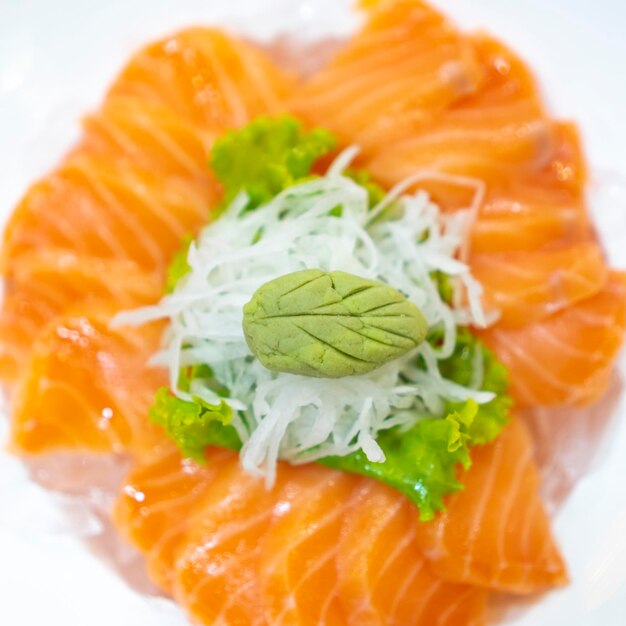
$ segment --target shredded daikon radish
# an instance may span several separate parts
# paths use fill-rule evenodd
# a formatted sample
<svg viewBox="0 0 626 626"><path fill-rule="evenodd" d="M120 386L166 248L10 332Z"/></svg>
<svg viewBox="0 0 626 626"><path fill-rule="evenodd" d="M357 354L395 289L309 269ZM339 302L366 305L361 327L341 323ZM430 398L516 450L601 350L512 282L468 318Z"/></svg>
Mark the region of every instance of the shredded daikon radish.
<svg viewBox="0 0 626 626"><path fill-rule="evenodd" d="M233 423L242 440L241 462L245 470L273 485L278 458L299 464L330 455L344 456L360 448L372 462L384 461L384 454L376 442L377 432L399 425L409 427L422 417L442 414L445 399L487 401L494 395L479 391L480 380L465 388L441 377L436 362L451 355L456 343L456 327L458 323L484 325L485 319L481 304L481 287L460 257L468 238L468 230L484 192L481 181L430 173L419 173L394 188L373 211L369 209L367 190L341 173L358 151L351 147L338 157L325 176L288 188L266 204L246 213L246 195L238 196L219 219L205 227L188 252L189 273L180 280L174 292L154 306L120 314L115 324L141 324L157 318L170 318L165 349L155 357L155 362L169 367L172 392L187 400L191 395L178 387L179 368L196 364L209 364L217 381L229 391L228 401L236 412ZM443 342L437 350L425 343L416 350L365 375L333 379L307 377L269 371L255 359L248 348L242 331L243 307L261 285L284 274L314 267L325 271L340 270L391 284L421 309L430 326L443 329ZM434 178L475 188L475 199L467 210L444 215L425 192L403 193L418 181ZM454 309L441 299L433 272L440 272L451 280L458 298ZM194 380L191 394L216 402L217 394L200 380ZM393 202L394 218L376 219ZM418 353L426 365L425 370L415 366Z"/></svg>

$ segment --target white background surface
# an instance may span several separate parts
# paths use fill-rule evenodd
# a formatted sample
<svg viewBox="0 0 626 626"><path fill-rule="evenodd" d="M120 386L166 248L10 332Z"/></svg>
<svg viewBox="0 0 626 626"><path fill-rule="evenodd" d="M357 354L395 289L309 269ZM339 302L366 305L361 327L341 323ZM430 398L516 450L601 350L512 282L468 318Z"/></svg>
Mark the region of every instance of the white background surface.
<svg viewBox="0 0 626 626"><path fill-rule="evenodd" d="M77 135L79 115L96 105L108 83L136 46L186 24L219 22L265 37L287 27L309 36L325 32L344 33L355 23L346 0L106 0L0 0L0 216L3 220L30 181L50 168ZM435 2L462 24L487 30L508 42L524 56L536 70L554 112L580 121L589 160L601 180L626 180L626 4L617 0L441 0ZM180 626L186 623L176 609L135 593L68 530L49 495L27 481L19 462L0 452L0 624L8 626L144 626ZM624 626L626 619L626 409L622 403L618 420L595 467L578 485L555 521L557 535L571 569L573 584L566 590L551 594L511 623L517 626ZM615 263L626 268L626 191L618 186L612 190L613 208L599 212L598 220Z"/></svg>

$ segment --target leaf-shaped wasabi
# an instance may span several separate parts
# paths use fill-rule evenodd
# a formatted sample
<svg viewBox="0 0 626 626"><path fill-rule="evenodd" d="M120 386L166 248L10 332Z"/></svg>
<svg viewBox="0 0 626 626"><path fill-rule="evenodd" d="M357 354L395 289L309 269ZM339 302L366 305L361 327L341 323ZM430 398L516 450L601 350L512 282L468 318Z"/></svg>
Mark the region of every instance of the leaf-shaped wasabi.
<svg viewBox="0 0 626 626"><path fill-rule="evenodd" d="M294 272L265 283L245 306L243 327L248 346L266 368L271 370L318 377L341 377L366 373L412 350L426 338L428 324L421 311L401 293L387 284L338 271L329 272L314 269Z"/></svg>

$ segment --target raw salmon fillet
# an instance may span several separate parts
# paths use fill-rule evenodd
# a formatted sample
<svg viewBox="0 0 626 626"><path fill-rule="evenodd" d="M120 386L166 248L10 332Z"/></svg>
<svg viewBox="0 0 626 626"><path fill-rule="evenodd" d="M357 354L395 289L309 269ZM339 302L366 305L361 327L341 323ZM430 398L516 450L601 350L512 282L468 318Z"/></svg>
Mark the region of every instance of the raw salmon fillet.
<svg viewBox="0 0 626 626"><path fill-rule="evenodd" d="M261 552L259 562L261 591L268 623L285 623L311 625L323 623L336 626L346 623L351 615L345 612L338 593L337 559L339 538L348 506L351 492L358 481L347 473L322 471L316 469L297 477L297 489L291 489L279 495L270 524L260 543ZM290 538L286 543L285 536Z"/></svg>
<svg viewBox="0 0 626 626"><path fill-rule="evenodd" d="M608 283L601 292L542 321L517 329L504 329L495 327L482 332L481 336L509 369L512 393L519 407L589 404L602 396L611 378L614 361L622 346L626 327L626 274L612 271Z"/></svg>
<svg viewBox="0 0 626 626"><path fill-rule="evenodd" d="M206 163L212 143L221 132L218 128L203 132L193 123L177 114L163 104L148 102L137 97L110 95L98 111L86 117L83 121L84 135L75 152L100 156L155 172L167 172L171 180L183 186L191 183L191 188L200 190L204 196L213 193L214 182ZM204 206L204 216L206 219L206 206Z"/></svg>
<svg viewBox="0 0 626 626"><path fill-rule="evenodd" d="M277 486L268 493L261 482L244 474L232 453L208 450L206 469L176 458L176 454L134 470L125 482L114 515L120 531L147 555L153 580L172 591L181 604L201 623L380 624L419 624L481 624L485 588L524 594L566 583L567 576L538 493L539 478L528 433L521 422L515 419L495 443L476 450L473 466L463 478L465 490L449 498L448 511L430 523L419 522L417 510L401 495L378 482L314 466L296 467L281 465Z"/></svg>
<svg viewBox="0 0 626 626"><path fill-rule="evenodd" d="M131 308L152 303L158 298L162 290L162 281L157 275L146 273L134 261L81 256L69 250L55 249L28 252L20 258L20 262L11 266L10 272L5 278L3 307L0 316L0 379L13 382L27 361L34 339L44 327L70 307L76 307L80 304L92 308L99 302L106 306L114 304L120 307Z"/></svg>
<svg viewBox="0 0 626 626"><path fill-rule="evenodd" d="M445 579L463 583L469 583L515 593L531 593L564 584L568 581L564 563L551 535L549 520L544 510L539 494L539 477L533 456L533 448L530 436L522 421L514 418L493 444L473 449L473 465L461 478L464 490L448 497L445 510L434 521L422 524L416 538L435 571Z"/></svg>
<svg viewBox="0 0 626 626"><path fill-rule="evenodd" d="M415 624L476 624L481 623L486 593L472 586L453 585L435 575L416 539L421 530L415 518L415 511L411 503L397 496L395 492L369 480L365 480L353 492L346 517L340 535L337 560L339 591L345 610L355 623L376 626ZM363 544L371 544L376 549L364 550Z"/></svg>
<svg viewBox="0 0 626 626"><path fill-rule="evenodd" d="M108 327L112 314L99 306L95 312L85 309L56 318L40 334L34 344L25 375L16 387L12 404L12 445L18 451L25 454L73 450L88 450L99 453L129 453L140 458L157 454L166 441L161 430L148 422L147 412L159 387L168 382L164 370L146 367L146 363L158 347L163 326L155 324L133 330L113 331Z"/></svg>
<svg viewBox="0 0 626 626"><path fill-rule="evenodd" d="M586 169L577 132L572 125L548 118L535 82L524 63L503 45L487 37L466 37L462 55L457 41L455 63L471 58L475 79L456 99L422 100L407 97L397 105L392 98L374 109L339 107L341 118L336 128L330 123L346 145L355 143L364 148L359 163L371 171L374 178L390 186L416 173L438 172L479 178L486 184L486 198L477 215L472 231L469 264L483 286L486 306L500 313L494 332L529 328L534 324L550 323L552 317L588 300L605 289L610 273L588 217L584 196ZM326 113L315 97L331 101L350 88L350 102L358 102L379 89L364 77L376 73L386 92L401 91L405 83L401 67L379 42L392 42L398 34L416 28L410 43L416 64L421 56L425 67L440 50L435 44L440 36L453 38L454 27L418 0L379 0L365 3L368 8L367 23L321 71L296 92L292 107L313 123L325 124ZM440 178L418 182L445 211L469 205L467 190ZM598 397L609 379L609 371L601 371L593 379L581 371L581 380L590 385L589 398ZM557 385L560 381L559 358L542 362L542 372ZM527 343L514 341L512 345L501 349L531 360ZM525 386L525 375L513 367L512 376L514 387ZM613 290L617 310L623 305L623 295ZM608 327L606 341L619 336ZM427 20L430 28L418 28L419 20ZM607 353L607 362L612 362L616 350ZM350 117L342 117L344 109L352 110ZM364 129L373 129L364 142ZM585 333L582 322L576 328ZM536 402L544 401L538 392Z"/></svg>
<svg viewBox="0 0 626 626"><path fill-rule="evenodd" d="M547 167L529 177L521 176L509 179L503 186L490 186L472 231L471 248L475 253L508 252L527 252L574 243L594 240L594 233L588 216L583 192L586 179L586 170L577 129L572 124L558 123L559 137L551 160Z"/></svg>
<svg viewBox="0 0 626 626"><path fill-rule="evenodd" d="M132 471L122 490L114 515L119 530L147 555L150 574L157 583L170 590L196 621L206 624L376 624L429 626L434 623L451 626L484 625L485 590L449 582L433 573L416 540L421 528L416 509L397 493L376 482L314 466L299 467L281 466L276 487L268 493L261 482L244 474L231 453L208 450L206 469L170 457Z"/></svg>
<svg viewBox="0 0 626 626"><path fill-rule="evenodd" d="M297 93L291 106L295 112L313 124L321 124L333 131L345 143L356 143L367 152L378 149L382 143L413 135L417 129L430 125L435 114L446 109L453 103L474 92L482 79L481 67L470 42L453 29L441 15L421 1L380 2L371 11L368 22L361 32L350 38L346 45L323 70L314 75Z"/></svg>
<svg viewBox="0 0 626 626"><path fill-rule="evenodd" d="M162 272L179 246L182 236L207 218L208 208L217 196L208 194L206 189L185 181L165 178L160 172L147 170L108 157L83 153L74 155L57 171L31 189L13 215L5 234L4 258L6 267L16 263L21 255L34 249L51 248L68 249L80 254L106 258L133 260L146 270Z"/></svg>
<svg viewBox="0 0 626 626"><path fill-rule="evenodd" d="M192 28L142 49L125 66L100 108L84 120L83 138L56 169L28 191L7 225L1 259L7 290L0 318L0 377L13 383L12 446L22 454L70 451L129 455L134 463L112 511L115 524L126 540L144 554L150 579L179 602L194 622L208 626L292 625L297 626L485 626L485 602L490 591L529 594L567 583L567 575L539 495L539 477L528 430L515 417L493 444L473 448L473 466L460 477L466 489L447 498L447 510L430 522L420 523L417 510L405 497L378 482L314 465L280 465L273 491L243 472L235 453L207 447L205 466L183 458L162 430L151 425L146 414L158 387L168 382L163 371L146 366L159 344L162 326L115 330L108 325L115 312L158 300L162 292L165 270L185 233L194 233L207 222L221 192L207 165L212 144L226 129L243 125L256 116L291 110L310 124L330 128L344 145L358 143L362 150L358 163L386 187L424 169L445 175L420 183L446 212L469 205L468 189L445 180L446 173L481 178L487 190L472 227L469 263L485 289L486 306L500 311L498 324L480 333L510 370L512 393L519 407L564 407L591 402L605 393L626 328L626 277L608 269L588 216L584 196L586 169L576 129L547 115L534 80L524 63L503 45L488 38L463 35L442 16L419 0L370 0L366 24L323 69L300 85L253 46L212 29Z"/></svg>
<svg viewBox="0 0 626 626"><path fill-rule="evenodd" d="M209 450L206 455L207 465L201 466L192 461L183 459L174 445L163 456L146 465L138 465L126 478L122 493L118 499L113 513L116 525L125 538L145 554L147 570L153 581L164 590L171 592L174 567L179 549L192 522L193 514L199 500L211 486L217 474L236 461L236 454L225 450Z"/></svg>
<svg viewBox="0 0 626 626"><path fill-rule="evenodd" d="M147 47L134 56L110 89L109 96L137 97L141 102L162 105L198 128L202 136L212 136L229 128L241 126L260 114L276 114L285 111L285 99L291 95L295 80L287 73L278 69L266 56L253 45L227 35L221 30L206 28L190 28Z"/></svg>
<svg viewBox="0 0 626 626"><path fill-rule="evenodd" d="M276 604L266 607L264 580L264 573L258 565L263 552L262 543L274 519L281 511L279 495L284 490L296 500L320 486L324 468L312 467L301 472L294 468L286 467L273 491L267 491L261 481L245 475L236 462L218 477L219 483L200 504L203 508L200 522L190 533L177 564L175 596L194 618L202 623L252 624L295 623L293 614L285 617L285 622L271 620L282 600L288 600L295 589L289 589L286 597L278 596ZM296 508L306 510L301 499ZM286 551L284 543L281 551L273 554L278 556ZM348 481L352 478L345 476L343 480Z"/></svg>
<svg viewBox="0 0 626 626"><path fill-rule="evenodd" d="M364 165L370 169L376 178L390 185L420 169L432 170L478 177L484 180L489 187L498 186L506 187L513 177L532 176L549 166L558 149L561 138L560 125L546 116L534 79L522 61L501 43L487 37L466 38L480 67L482 79L473 91L447 108L432 114L428 122L381 137L364 160ZM400 116L390 120L390 124L402 124L404 119ZM389 80L393 80L393 67L386 67Z"/></svg>
<svg viewBox="0 0 626 626"><path fill-rule="evenodd" d="M496 191L488 194L472 229L470 247L474 254L487 253L510 253L529 252L558 245L593 240L593 235L586 210L581 198L564 197L560 193L552 194L530 185L525 185L509 191Z"/></svg>
<svg viewBox="0 0 626 626"><path fill-rule="evenodd" d="M42 254L74 255L78 264L100 265L109 290L116 295L112 302L122 308L147 303L135 297L133 282L117 270L124 264L138 266L130 271L137 276L142 269L148 277L138 277L139 285L162 280L166 268L185 235L196 232L209 219L210 209L220 199L220 190L207 166L212 142L228 128L244 124L257 115L284 111L283 101L293 88L293 79L273 66L255 47L210 29L194 28L161 41L137 53L113 85L102 107L85 120L83 138L56 170L30 188L11 217L5 231L1 261L9 292L0 315L0 375L5 382L17 381L39 329L70 306L76 307L76 294L103 291L97 277L90 283L70 267L67 272L56 262L57 274L49 284L32 284L45 278L40 274L24 281L32 258ZM58 289L51 307L49 294ZM153 300L159 299L159 291L154 289Z"/></svg>
<svg viewBox="0 0 626 626"><path fill-rule="evenodd" d="M297 93L293 108L316 124L328 124L346 144L355 143L364 148L363 163L377 179L389 186L421 169L479 176L490 182L507 180L514 173L530 172L542 167L549 161L557 135L555 126L545 115L533 80L523 63L504 47L486 38L472 39L461 37L448 21L416 0L402 0L394 2L382 2L373 10L366 27L351 40L346 51L341 52ZM451 82L461 88L454 99L449 97L421 100L411 96L396 60L381 43L407 33L407 17L427 14L433 24L424 29L417 21L412 37L399 40L398 46L414 47L406 51L414 65L430 67L437 81L446 83L453 68L463 80ZM335 107L337 111L352 113L335 126L315 97L317 92L323 90L322 98L343 97L346 85L357 86L345 101L355 105ZM373 110L351 110L381 91L390 92L394 87L404 98L387 98ZM445 54L451 48L437 44L441 37L456 38L455 55ZM368 141L362 142L361 127L369 129ZM378 79L375 83L371 75L375 68Z"/></svg>
<svg viewBox="0 0 626 626"><path fill-rule="evenodd" d="M473 254L471 260L473 274L485 289L484 306L499 312L498 327L525 326L568 307L597 293L604 285L608 276L608 271L601 248L594 242L583 242L532 252L507 252L484 254Z"/></svg>

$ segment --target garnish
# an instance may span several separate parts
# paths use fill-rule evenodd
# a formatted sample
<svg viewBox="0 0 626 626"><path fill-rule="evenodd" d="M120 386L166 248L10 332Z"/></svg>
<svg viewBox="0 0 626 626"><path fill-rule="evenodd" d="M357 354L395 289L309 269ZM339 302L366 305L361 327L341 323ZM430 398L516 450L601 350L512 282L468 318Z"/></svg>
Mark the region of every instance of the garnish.
<svg viewBox="0 0 626 626"><path fill-rule="evenodd" d="M479 404L472 400L446 403L447 416L443 419L424 419L408 430L397 428L381 433L377 440L386 457L385 463L373 463L360 451L344 457L330 457L320 461L327 466L376 478L401 492L419 507L421 521L433 519L435 512L444 508L444 496L464 488L457 478L458 466L468 469L471 465L470 447L494 441L508 421L513 399L507 394L508 372L481 340L464 328L460 327L454 352L449 358L439 362L439 369L442 375L460 385L479 385L481 389L495 393L491 401Z"/></svg>
<svg viewBox="0 0 626 626"><path fill-rule="evenodd" d="M323 464L333 468L369 476L385 483L404 494L419 508L421 521L428 521L434 517L435 512L444 508L443 496L464 488L457 478L458 467L468 468L471 464L469 445L471 440L469 432L478 410L478 405L472 400L468 400L460 409L449 414L444 419L424 419L408 430L397 428L381 433L377 440L385 455L385 461L381 463L372 463L361 450L344 457L330 457L320 460Z"/></svg>
<svg viewBox="0 0 626 626"><path fill-rule="evenodd" d="M326 272L315 268L292 273L267 282L258 289L244 308L243 328L248 346L261 363L270 370L310 376L336 378L369 372L417 347L426 337L427 321L417 307L389 285L338 271Z"/></svg>
<svg viewBox="0 0 626 626"><path fill-rule="evenodd" d="M398 218L370 222L368 191L339 173L335 172L287 188L255 211L247 211L245 199L238 195L221 217L207 226L190 248L188 259L191 271L159 305L126 314L121 319L135 324L166 316L170 319L169 344L156 360L170 368L173 393L186 399L177 379L180 366L209 364L217 382L228 390L228 396L245 408L234 413L233 424L243 441L242 464L249 473L264 477L271 486L279 457L298 464L327 456L345 456L362 448L370 462L384 461L384 454L377 442L378 433L400 425L408 428L424 417L444 416L447 402L463 402L470 398L481 404L492 399L494 395L444 379L438 369L438 362L451 356L456 345L457 317L480 322L473 312L480 312L479 287L473 280L466 265L454 258L463 242L467 220L464 216L442 214L424 193L394 197ZM268 370L252 355L242 330L243 308L260 286L280 276L307 268L346 272L392 285L421 310L430 328L440 328L438 344L422 343L415 349L427 368L417 367L415 355L404 355L366 374L333 379L306 377ZM465 293L471 307L454 309L440 297L437 271L443 274ZM212 390L200 381L195 393L209 400Z"/></svg>
<svg viewBox="0 0 626 626"><path fill-rule="evenodd" d="M191 268L187 260L190 246L193 241L193 237L190 235L186 235L183 239L181 247L174 255L167 269L165 291L167 293L171 293L175 288L180 279L186 275Z"/></svg>
<svg viewBox="0 0 626 626"><path fill-rule="evenodd" d="M443 504L443 496L460 488L455 472L470 464L469 446L493 440L505 422L510 402L505 394L506 372L479 340L458 325L484 325L479 286L460 257L466 243L470 218L479 202L483 185L455 175L447 182L477 189L471 210L443 214L424 192L405 194L407 187L432 175L425 173L407 179L382 198L378 187L363 173L343 174L356 150L344 150L324 175L311 176L311 164L333 144L325 131L306 133L291 118L263 119L216 142L213 164L230 199L219 218L204 228L179 267L188 273L158 305L119 316L118 323L138 323L169 317L168 344L154 360L170 369L171 390L160 394L151 413L186 453L201 461L203 445L240 446L243 469L273 485L278 458L297 464L316 461L375 477L408 495L428 520ZM377 306L410 308L412 329L366 324L362 314ZM330 369L317 365L320 351L315 338L321 338L336 358ZM344 341L354 323L359 323L357 352ZM314 279L293 298L287 293L313 271ZM375 368L354 376L354 357ZM366 340L383 341L373 352ZM319 311L330 312L319 327ZM293 336L295 314L300 327Z"/></svg>
<svg viewBox="0 0 626 626"><path fill-rule="evenodd" d="M200 462L204 462L204 452L207 445L215 445L235 449L240 448L240 440L234 428L229 425L232 419L232 410L229 405L222 401L219 405L212 405L197 397L190 402L171 395L169 387L162 387L157 391L154 402L149 411L150 420L155 424L162 426L168 435L177 444L183 455Z"/></svg>
<svg viewBox="0 0 626 626"><path fill-rule="evenodd" d="M495 354L465 328L461 328L458 333L456 346L453 355L440 363L439 367L442 374L447 378L459 384L467 386L479 386L483 390L492 392L496 395L492 401L480 405L469 432L473 444L484 444L492 442L499 434L508 421L509 412L513 403L512 398L507 394L508 382L508 372L505 366L497 360ZM448 407L452 409L459 407L451 402Z"/></svg>
<svg viewBox="0 0 626 626"><path fill-rule="evenodd" d="M349 168L345 171L345 175L355 181L357 184L366 189L368 195L369 205L373 208L383 200L386 194L385 190L372 179L370 174L366 170Z"/></svg>
<svg viewBox="0 0 626 626"><path fill-rule="evenodd" d="M335 148L336 142L332 134L323 129L304 130L300 121L288 115L276 118L259 117L242 129L228 132L216 141L212 149L210 165L224 187L224 207L228 206L238 193L245 192L248 197L247 209L253 209L269 201L280 192L308 177L314 161Z"/></svg>

